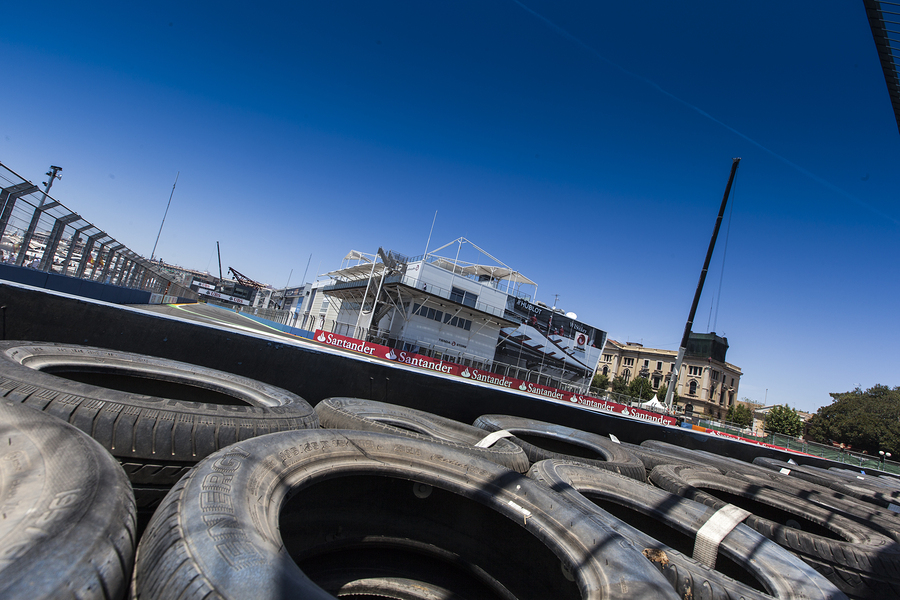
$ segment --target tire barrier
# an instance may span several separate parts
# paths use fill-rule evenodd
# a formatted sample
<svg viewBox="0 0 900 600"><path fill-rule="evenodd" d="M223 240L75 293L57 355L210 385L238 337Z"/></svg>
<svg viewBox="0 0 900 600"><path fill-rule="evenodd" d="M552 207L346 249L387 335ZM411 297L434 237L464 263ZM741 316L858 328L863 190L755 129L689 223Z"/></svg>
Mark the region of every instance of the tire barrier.
<svg viewBox="0 0 900 600"><path fill-rule="evenodd" d="M557 459L575 461L609 470L631 478L646 481L645 467L641 460L617 443L603 436L545 422L513 416L490 414L481 416L474 422L475 426L488 432L507 431L514 435L512 441L522 448L532 463L549 459Z"/></svg>
<svg viewBox="0 0 900 600"><path fill-rule="evenodd" d="M673 464L680 462L691 464L700 464L713 468L722 473L730 472L747 473L754 473L758 475L768 475L769 471L756 465L733 458L720 455L701 450L683 448L669 443L655 440L645 440L640 446L651 452L659 453L675 461Z"/></svg>
<svg viewBox="0 0 900 600"><path fill-rule="evenodd" d="M650 449L640 445L622 442L622 446L632 454L639 458L645 467L647 478L655 466L677 464L691 467L703 470L708 470L716 472L721 472L714 467L701 462L701 457L689 458L685 456L669 454L662 451Z"/></svg>
<svg viewBox="0 0 900 600"><path fill-rule="evenodd" d="M486 436L485 431L474 426L426 412L397 405L356 398L328 398L318 403L315 408L322 426L331 429L346 429L390 433L423 439L431 439L452 447L469 451L521 473L526 473L531 462L521 447L507 439L498 439L488 447L476 447Z"/></svg>
<svg viewBox="0 0 900 600"><path fill-rule="evenodd" d="M777 491L748 480L677 466L661 466L654 469L650 477L653 483L665 490L702 503L717 510L728 504L733 504L753 513L745 520L746 524L794 553L826 577L851 597L880 599L897 596L900 592L900 544L881 533L828 509L806 500L794 493Z"/></svg>
<svg viewBox="0 0 900 600"><path fill-rule="evenodd" d="M0 597L5 599L70 598L111 600L125 597L134 554L135 506L131 489L124 472L108 452L82 432L58 419L8 400L1 400L0 405L0 565Z"/></svg>
<svg viewBox="0 0 900 600"><path fill-rule="evenodd" d="M814 474L809 478L804 477L802 467L798 469L792 464L775 461L771 465L779 464L786 465L778 471L771 471L767 477L745 474L739 476L764 486L796 495L858 522L867 527L875 529L900 542L900 519L896 513L875 503L861 502L852 489L838 483L827 487L812 481L825 481ZM837 490L847 490L848 494Z"/></svg>
<svg viewBox="0 0 900 600"><path fill-rule="evenodd" d="M834 471L814 467L788 463L774 459L762 457L758 457L753 461L756 465L822 486L832 489L837 492L896 512L900 512L900 490L885 485L881 478L852 473L841 474Z"/></svg>
<svg viewBox="0 0 900 600"><path fill-rule="evenodd" d="M206 458L171 490L154 516L138 548L131 593L133 598L215 597L225 599L331 598L352 591L374 595L376 591L418 589L417 595L387 595L392 598L432 598L439 597L592 599L677 598L667 581L624 539L539 483L472 453L429 439L361 431L326 429L276 433L238 443Z"/></svg>
<svg viewBox="0 0 900 600"><path fill-rule="evenodd" d="M710 563L719 565L721 572L690 557L696 553L698 533L706 526L714 525L716 510L644 483L593 467L555 460L546 460L533 465L528 475L555 490L633 543L663 573L681 598L738 599L833 599L846 597L833 584L789 552L745 525L738 525L723 534L718 543L718 559L714 552ZM754 587L743 582L750 580ZM739 577L740 581L727 575Z"/></svg>
<svg viewBox="0 0 900 600"><path fill-rule="evenodd" d="M270 432L319 426L316 414L305 400L283 389L229 373L156 357L82 346L33 342L0 342L0 393L4 397L39 409L69 422L90 435L121 461L135 484L173 484L199 459L234 442Z"/></svg>
<svg viewBox="0 0 900 600"><path fill-rule="evenodd" d="M871 504L861 503L841 494L838 490L851 491L849 487L834 485L831 489L813 484L799 485L799 481L790 477L785 473L769 469L771 459L756 458L753 464L699 450L690 450L681 448L659 441L645 441L641 446L656 452L663 452L684 458L693 457L699 461L704 461L725 475L754 483L767 488L796 495L875 530L896 540L900 540L900 520L896 520L892 514ZM780 463L785 466L792 466L785 463Z"/></svg>

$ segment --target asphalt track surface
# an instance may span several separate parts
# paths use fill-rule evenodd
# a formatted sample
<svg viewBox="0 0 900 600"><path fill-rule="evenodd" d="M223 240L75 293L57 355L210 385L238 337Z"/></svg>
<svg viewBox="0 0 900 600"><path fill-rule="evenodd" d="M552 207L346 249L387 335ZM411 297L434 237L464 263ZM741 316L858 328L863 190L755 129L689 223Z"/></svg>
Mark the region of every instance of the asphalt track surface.
<svg viewBox="0 0 900 600"><path fill-rule="evenodd" d="M319 348L323 347L318 344L314 344L305 338L295 335L283 332L276 328L257 321L241 313L227 308L209 304L200 303L194 304L130 305L130 307L158 314L186 320L253 335L261 335L265 337L273 337Z"/></svg>

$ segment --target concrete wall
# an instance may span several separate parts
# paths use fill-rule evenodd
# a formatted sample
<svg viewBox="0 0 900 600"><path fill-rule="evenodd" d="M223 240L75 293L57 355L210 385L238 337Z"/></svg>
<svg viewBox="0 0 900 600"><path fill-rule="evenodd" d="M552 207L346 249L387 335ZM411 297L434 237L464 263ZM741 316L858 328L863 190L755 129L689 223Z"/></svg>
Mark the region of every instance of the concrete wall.
<svg viewBox="0 0 900 600"><path fill-rule="evenodd" d="M24 284L44 289L66 293L119 304L144 304L149 303L151 292L138 290L65 276L55 273L48 273L25 267L18 267L14 265L0 264L0 279Z"/></svg>

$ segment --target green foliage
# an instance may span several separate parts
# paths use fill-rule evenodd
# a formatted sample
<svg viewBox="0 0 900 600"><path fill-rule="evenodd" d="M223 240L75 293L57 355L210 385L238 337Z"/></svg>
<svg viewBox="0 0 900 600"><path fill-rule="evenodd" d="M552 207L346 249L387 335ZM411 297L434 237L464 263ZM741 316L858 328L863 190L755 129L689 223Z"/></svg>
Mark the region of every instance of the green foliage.
<svg viewBox="0 0 900 600"><path fill-rule="evenodd" d="M742 427L749 427L753 421L753 414L749 407L743 404L738 403L729 407L726 417L726 421L734 423Z"/></svg>
<svg viewBox="0 0 900 600"><path fill-rule="evenodd" d="M765 420L765 430L772 432L790 436L797 437L802 433L802 422L797 412L788 406L776 405L767 414Z"/></svg>
<svg viewBox="0 0 900 600"><path fill-rule="evenodd" d="M667 384L663 384L658 388L657 395L660 402L665 403L668 390ZM679 396L676 390L673 394L673 405L677 404L679 400Z"/></svg>
<svg viewBox="0 0 900 600"><path fill-rule="evenodd" d="M608 389L610 385L610 381L608 376L600 373L596 373L593 378L590 387L593 389L598 389L604 391Z"/></svg>
<svg viewBox="0 0 900 600"><path fill-rule="evenodd" d="M636 377L630 382L626 393L633 398L638 398L644 400L650 400L654 394L650 381L645 377Z"/></svg>
<svg viewBox="0 0 900 600"><path fill-rule="evenodd" d="M613 392L623 394L627 393L628 385L625 381L625 379L621 376L618 375L613 378L611 386Z"/></svg>
<svg viewBox="0 0 900 600"><path fill-rule="evenodd" d="M876 456L879 450L888 451L895 455L900 451L900 386L892 388L884 385L876 385L864 391L857 387L854 391L839 393L831 393L832 404L822 407L809 421L808 435L810 439L825 443L834 442L848 444L856 451L865 451Z"/></svg>

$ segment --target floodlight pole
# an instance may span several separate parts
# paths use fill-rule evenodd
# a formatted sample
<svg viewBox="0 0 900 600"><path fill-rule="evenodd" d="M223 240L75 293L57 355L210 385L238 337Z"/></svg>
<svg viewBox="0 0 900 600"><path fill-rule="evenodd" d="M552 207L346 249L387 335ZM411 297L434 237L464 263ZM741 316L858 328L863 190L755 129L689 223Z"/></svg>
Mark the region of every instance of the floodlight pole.
<svg viewBox="0 0 900 600"><path fill-rule="evenodd" d="M665 403L667 410L671 411L674 394L687 345L689 340L694 319L718 234L733 182L740 158L734 158L723 198L708 249L688 318L686 324L674 367L667 390Z"/></svg>

